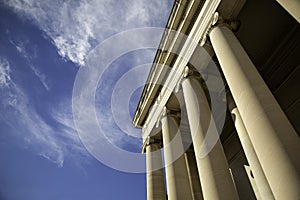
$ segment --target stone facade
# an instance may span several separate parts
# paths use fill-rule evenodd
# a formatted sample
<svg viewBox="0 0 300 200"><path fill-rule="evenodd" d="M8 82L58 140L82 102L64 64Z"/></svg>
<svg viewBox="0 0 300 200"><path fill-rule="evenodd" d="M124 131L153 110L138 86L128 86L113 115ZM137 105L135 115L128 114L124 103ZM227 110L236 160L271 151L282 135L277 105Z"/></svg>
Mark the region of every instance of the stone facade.
<svg viewBox="0 0 300 200"><path fill-rule="evenodd" d="M300 198L300 159L298 154L300 150L299 134L300 130L300 46L299 1L250 0L176 0L171 13L149 75L132 123L138 128L142 128L144 141L143 150L147 157L147 200L165 199L174 200L203 199L207 200L222 199L277 199L294 200ZM222 115L219 107L213 110L217 101L223 101L225 105L224 120L220 129L218 125ZM214 72L214 66L218 73Z"/></svg>

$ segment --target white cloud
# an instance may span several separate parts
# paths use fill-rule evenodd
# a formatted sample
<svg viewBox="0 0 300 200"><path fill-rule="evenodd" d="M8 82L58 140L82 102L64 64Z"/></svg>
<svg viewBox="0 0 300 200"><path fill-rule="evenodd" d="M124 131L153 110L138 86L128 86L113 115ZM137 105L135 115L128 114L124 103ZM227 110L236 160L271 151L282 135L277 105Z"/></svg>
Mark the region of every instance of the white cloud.
<svg viewBox="0 0 300 200"><path fill-rule="evenodd" d="M8 87L11 80L11 76L10 74L11 72L9 63L6 59L0 58L0 86L1 88L6 87Z"/></svg>
<svg viewBox="0 0 300 200"><path fill-rule="evenodd" d="M49 124L47 120L40 115L32 105L29 97L21 87L10 78L9 81L3 84L8 87L1 88L1 93L0 106L4 106L0 110L6 114L1 116L1 119L13 128L15 135L25 141L25 147L36 154L41 156L58 165L58 167L62 167L64 162L65 157L75 157L75 162L84 162L82 158L87 156L87 152L81 143L78 136L71 123L72 117L69 113L70 108L65 104L64 107L54 108L51 114L56 123L58 123L62 126L54 126L53 124ZM9 71L9 66L6 61L4 66L1 64L0 70Z"/></svg>
<svg viewBox="0 0 300 200"><path fill-rule="evenodd" d="M45 74L41 72L38 68L33 65L32 60L33 59L37 57L37 51L35 47L28 48L29 41L28 40L22 41L16 41L10 40L10 43L15 46L15 47L20 55L24 57L27 63L32 71L39 80L45 89L48 91L50 90L50 87Z"/></svg>
<svg viewBox="0 0 300 200"><path fill-rule="evenodd" d="M69 0L63 1L57 0L47 1L25 0L5 0L5 4L11 7L17 13L21 16L31 19L51 40L57 48L58 52L63 58L68 59L81 66L85 65L86 58L89 52L97 43L102 41L113 34L129 29L134 28L154 26L164 27L168 13L169 1L153 0L83 0L73 1ZM14 107L19 113L19 122L29 131L26 135L28 144L35 144L30 146L34 146L36 152L62 167L65 157L74 154L70 149L75 149L80 155L84 155L85 151L80 143L72 121L73 119L69 110L64 109L65 104L58 108L54 108L52 114L53 119L61 124L59 132L51 126L32 108L27 95L17 86L16 92L13 96ZM120 131L114 126L111 114L103 113L99 118L102 124L108 124L108 126L103 126L104 131L109 134L106 136L114 143L122 143L123 138ZM86 121L86 126L81 127L86 133L91 133L95 131L96 126L90 126L90 122L94 120L93 110L86 109L91 106L82 103L79 108L75 108L75 112L84 112L84 116L82 120ZM47 90L47 84L45 77L36 70L36 68L32 68ZM90 134L88 142L99 146L100 142L92 138L93 134ZM25 55L21 45L16 45L17 50ZM88 84L97 79L87 76ZM76 98L88 98L89 96L82 93ZM156 35L149 35L149 37L161 37ZM122 42L126 43L126 41L119 41L120 47ZM85 84L78 87L87 87ZM97 63L102 62L97 59Z"/></svg>
<svg viewBox="0 0 300 200"><path fill-rule="evenodd" d="M168 13L170 1L152 0L128 0L124 1L114 0L87 0L73 1L69 0L62 2L59 0L46 1L26 0L6 0L5 3L11 7L19 14L27 17L33 20L47 35L53 42L57 48L61 56L74 62L81 66L85 64L85 59L90 49L95 45L95 41L101 41L115 33L132 28L151 26L165 26L166 20Z"/></svg>
<svg viewBox="0 0 300 200"><path fill-rule="evenodd" d="M47 84L47 79L46 75L36 68L34 65L30 64L29 64L31 69L38 78L41 83L48 92L50 89L50 87L48 83Z"/></svg>

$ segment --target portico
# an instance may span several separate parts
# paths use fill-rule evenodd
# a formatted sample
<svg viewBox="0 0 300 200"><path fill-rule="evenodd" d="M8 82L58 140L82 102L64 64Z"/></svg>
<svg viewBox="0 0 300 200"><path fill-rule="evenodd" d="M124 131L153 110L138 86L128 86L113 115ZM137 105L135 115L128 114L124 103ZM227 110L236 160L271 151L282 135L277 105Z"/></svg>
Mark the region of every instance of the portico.
<svg viewBox="0 0 300 200"><path fill-rule="evenodd" d="M171 29L188 36L188 40L180 40L178 36L166 31L162 38L160 49L157 53L135 115L133 121L134 125L143 129L144 148L147 158L147 200L158 199L179 200L184 199L203 199L207 200L228 199L234 200L243 197L262 199L283 199L292 200L300 197L300 160L298 154L300 150L300 141L299 137L300 121L294 118L287 108L281 105L293 98L294 105L290 102L289 106L297 105L296 109L300 112L300 95L295 95L297 89L285 90L282 95L288 94L284 100L277 101L283 97L278 95L271 89L279 85L288 84L293 76L300 78L299 67L300 61L285 61L286 65L291 65L290 74L285 75L275 72L283 69L276 65L279 56L283 61L287 55L285 46L292 45L284 38L280 45L276 45L270 53L255 54L257 47L249 41L252 36L244 32L244 28L238 29L248 22L250 33L252 22L249 15L259 3L242 0L176 0L174 5L166 28ZM300 29L298 21L291 15L275 1L269 1L267 5L274 6L272 13L281 20L282 25L272 26L275 31L286 31L287 23L291 21L293 25L288 36L282 33L279 37L289 37L289 40L295 40L293 48L288 48L297 55L300 50L300 40L296 36ZM216 101L224 102L228 109L227 116L222 131L218 127L223 115L213 110ZM249 164L258 193L254 193L243 166ZM213 72L211 63L215 63L220 72L221 76ZM164 164L161 157L159 148L163 148ZM197 51L199 47L208 53L202 54ZM165 71L164 65L172 69ZM216 83L221 80L223 87ZM276 77L272 79L265 78L269 76ZM277 41L275 36L271 41ZM270 45L267 41L262 44ZM165 51L165 44L169 44ZM261 43L256 44L262 48ZM246 44L246 50L242 44ZM265 63L259 66L255 64Z"/></svg>

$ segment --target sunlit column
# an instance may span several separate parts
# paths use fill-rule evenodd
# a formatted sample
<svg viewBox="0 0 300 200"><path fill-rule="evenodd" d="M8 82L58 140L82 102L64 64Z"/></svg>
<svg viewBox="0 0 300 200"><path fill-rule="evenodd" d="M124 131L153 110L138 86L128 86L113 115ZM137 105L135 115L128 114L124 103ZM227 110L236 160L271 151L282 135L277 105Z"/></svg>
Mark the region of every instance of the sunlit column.
<svg viewBox="0 0 300 200"><path fill-rule="evenodd" d="M300 162L299 156L300 148L300 141L299 137L283 111L263 80L240 43L231 30L224 26L220 25L212 29L210 33L210 39L229 87L238 109L263 170L269 183L275 199L284 199L289 200L300 198L300 186L299 182Z"/></svg>
<svg viewBox="0 0 300 200"><path fill-rule="evenodd" d="M238 110L233 99L232 98L231 94L227 94L227 101L229 109L232 115L232 116L236 129L238 135L242 146L250 166L250 168L253 174L257 189L259 192L260 199L265 200L274 200L274 197L271 190L261 166L254 149L247 132Z"/></svg>
<svg viewBox="0 0 300 200"><path fill-rule="evenodd" d="M193 200L203 200L203 198L201 186L199 177L198 170L195 157L194 152L191 148L189 148L184 155L185 157L187 167L189 178L190 183L191 187L192 195Z"/></svg>
<svg viewBox="0 0 300 200"><path fill-rule="evenodd" d="M148 143L146 147L146 164L147 172L146 176L147 184L147 200L165 200L166 198L166 193L164 181L164 175L162 163L162 157L161 152L160 150L161 146L159 142L152 139L149 139Z"/></svg>
<svg viewBox="0 0 300 200"><path fill-rule="evenodd" d="M198 80L188 77L183 80L182 83L183 92L191 131L192 132L192 136L194 148L203 195L204 199L207 200L213 199L214 200L226 199L234 200L238 199L238 195L232 178L230 172L226 157L222 146L219 140L217 142L214 146L211 151L207 152L208 154L203 156L202 153L201 148L205 146L204 142L204 138L210 121L210 108L205 94Z"/></svg>
<svg viewBox="0 0 300 200"><path fill-rule="evenodd" d="M168 199L173 200L191 200L192 198L191 190L189 180L186 163L183 155L184 151L182 140L178 125L178 119L175 115L170 113L167 111L164 115L161 120L162 124L162 129L164 152L165 164L166 180L168 195Z"/></svg>
<svg viewBox="0 0 300 200"><path fill-rule="evenodd" d="M300 1L298 0L277 0L278 3L288 12L299 22L300 22Z"/></svg>

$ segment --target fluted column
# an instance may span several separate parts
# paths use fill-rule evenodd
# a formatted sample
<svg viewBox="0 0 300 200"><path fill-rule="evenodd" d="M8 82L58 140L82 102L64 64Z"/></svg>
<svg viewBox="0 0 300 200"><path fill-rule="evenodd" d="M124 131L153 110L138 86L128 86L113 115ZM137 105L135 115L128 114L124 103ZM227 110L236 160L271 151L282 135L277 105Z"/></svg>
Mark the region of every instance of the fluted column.
<svg viewBox="0 0 300 200"><path fill-rule="evenodd" d="M232 116L236 129L238 135L245 154L250 166L250 168L254 176L254 178L258 191L259 191L260 199L265 200L274 200L274 197L271 190L267 180L261 166L254 149L249 137L247 131L241 118L238 110L233 99L232 98L231 94L227 94L227 101L229 109L232 115Z"/></svg>
<svg viewBox="0 0 300 200"><path fill-rule="evenodd" d="M300 162L299 156L300 148L300 141L299 137L283 111L263 80L245 51L236 37L227 27L221 25L213 28L210 33L210 39L231 92L248 133L258 158L269 183L275 199L284 199L289 200L300 198L300 186L299 182Z"/></svg>
<svg viewBox="0 0 300 200"><path fill-rule="evenodd" d="M162 131L164 151L165 164L166 180L168 195L169 200L192 200L191 190L189 182L189 176L188 178L187 168L183 154L184 152L181 136L178 125L178 120L176 116L168 112L167 111L161 119L162 125Z"/></svg>
<svg viewBox="0 0 300 200"><path fill-rule="evenodd" d="M159 142L152 139L149 139L148 143L146 147L146 162L147 172L146 176L147 184L147 200L165 200L166 198L166 193L164 181L164 175L162 163L162 157L161 152L160 150L161 146Z"/></svg>
<svg viewBox="0 0 300 200"><path fill-rule="evenodd" d="M189 148L184 155L185 157L187 167L189 178L190 183L191 187L192 196L193 200L203 200L202 190L201 187L198 171L197 165L195 157L194 152L191 148Z"/></svg>
<svg viewBox="0 0 300 200"><path fill-rule="evenodd" d="M198 80L189 78L185 78L182 82L183 93L187 111L190 127L193 137L192 136L196 158L203 196L205 200L222 200L220 199L228 200L226 199L234 200L238 199L238 195L232 179L226 157L222 146L219 140L217 142L210 152L204 158L201 154L201 148L205 146L204 139L210 119L210 108L205 94Z"/></svg>

